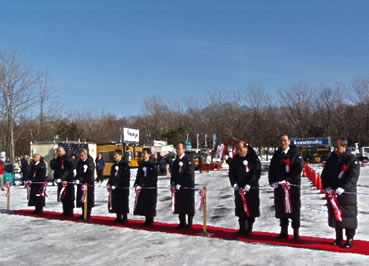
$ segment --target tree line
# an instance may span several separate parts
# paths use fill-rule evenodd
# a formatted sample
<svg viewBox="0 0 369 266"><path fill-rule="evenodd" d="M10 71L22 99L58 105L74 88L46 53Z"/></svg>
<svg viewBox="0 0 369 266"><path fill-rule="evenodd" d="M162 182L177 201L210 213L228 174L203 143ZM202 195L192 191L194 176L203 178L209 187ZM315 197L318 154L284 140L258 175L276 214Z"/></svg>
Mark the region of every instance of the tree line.
<svg viewBox="0 0 369 266"><path fill-rule="evenodd" d="M272 94L260 86L251 85L241 90L213 90L203 99L193 97L177 102L164 101L154 96L143 99L141 113L127 117L118 117L109 113L68 112L62 105L56 103L47 73L35 71L21 61L16 53L8 54L0 52L0 151L6 151L10 160L14 160L15 156L30 152L30 142L53 140L56 135L62 140L77 140L101 143L119 141L121 137L120 129L124 127L140 129L140 143L149 144L154 140L166 140L171 144L186 139L187 133L194 146L199 133L200 147L204 147L205 142L212 148L212 135L216 134L218 144L232 138L243 139L255 147L275 147L278 143L277 136L285 132L294 137L345 137L352 144L357 141L362 145L369 145L369 77L354 78L350 84L339 84L315 87L302 83L293 84L289 87L281 88Z"/></svg>

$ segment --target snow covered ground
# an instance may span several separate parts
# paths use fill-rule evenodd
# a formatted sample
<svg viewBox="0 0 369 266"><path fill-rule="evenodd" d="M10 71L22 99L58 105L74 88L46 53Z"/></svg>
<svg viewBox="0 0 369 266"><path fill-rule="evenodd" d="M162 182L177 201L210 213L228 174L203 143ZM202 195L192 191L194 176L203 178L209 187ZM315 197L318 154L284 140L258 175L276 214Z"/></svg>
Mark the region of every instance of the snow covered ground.
<svg viewBox="0 0 369 266"><path fill-rule="evenodd" d="M344 265L348 264L369 265L369 257L360 255L346 254L266 245L179 235L78 223L67 222L4 214L0 214L0 265L126 265L141 265L145 264L156 265L267 265ZM233 191L229 184L226 170L216 172L196 174L196 184L200 187L206 185L208 189L208 224L222 227L237 228L238 223L234 213ZM307 178L302 178L302 205L301 235L316 236L334 238L334 232L327 224L327 213L323 196L314 189ZM273 190L267 186L267 172L264 170L260 181L261 189L261 217L255 222L255 231L279 232L278 220L274 218L273 199ZM369 188L359 186L369 186L369 167L361 168L358 190L359 194L359 226L356 237L358 239L369 240ZM171 211L169 190L160 190L158 198L158 214L155 220L177 224L178 219ZM107 193L104 186L96 185L96 207L92 210L92 215L115 216L107 213ZM23 187L12 187L11 210L27 208L26 191ZM50 210L61 211L61 204L56 202L56 187L48 186L49 197L46 208ZM160 177L159 187L169 186L169 177ZM0 210L6 207L6 198L0 195ZM202 224L202 216L200 212L195 215L195 223ZM131 192L130 208L133 207L135 193ZM132 172L131 186L134 181L134 171ZM143 219L131 215L128 218ZM198 192L195 201L199 200ZM317 165L317 171L322 169ZM81 209L75 209L78 213Z"/></svg>

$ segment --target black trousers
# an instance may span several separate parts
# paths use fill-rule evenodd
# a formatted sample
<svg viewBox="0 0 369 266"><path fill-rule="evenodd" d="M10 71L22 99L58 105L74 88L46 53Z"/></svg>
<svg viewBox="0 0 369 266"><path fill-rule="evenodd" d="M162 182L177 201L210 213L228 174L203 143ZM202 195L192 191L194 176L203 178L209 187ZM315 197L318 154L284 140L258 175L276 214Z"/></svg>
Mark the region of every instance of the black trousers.
<svg viewBox="0 0 369 266"><path fill-rule="evenodd" d="M280 218L280 226L283 227L288 227L289 223L289 219L287 218ZM296 229L300 227L300 220L292 220L292 228Z"/></svg>
<svg viewBox="0 0 369 266"><path fill-rule="evenodd" d="M97 170L97 182L103 182L104 178L103 174L103 170Z"/></svg>
<svg viewBox="0 0 369 266"><path fill-rule="evenodd" d="M355 229L345 229L346 231L346 235L347 239L353 239L355 235L356 231ZM336 232L336 238L341 238L342 240L343 236L343 229L341 228L335 228Z"/></svg>

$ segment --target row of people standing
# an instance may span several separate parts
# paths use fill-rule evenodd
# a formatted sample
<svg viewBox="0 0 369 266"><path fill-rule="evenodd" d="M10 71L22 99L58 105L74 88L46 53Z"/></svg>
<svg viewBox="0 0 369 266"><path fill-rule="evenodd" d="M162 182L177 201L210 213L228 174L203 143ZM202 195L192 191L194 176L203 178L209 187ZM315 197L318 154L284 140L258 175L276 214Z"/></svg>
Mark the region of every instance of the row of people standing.
<svg viewBox="0 0 369 266"><path fill-rule="evenodd" d="M330 156L322 173L323 186L327 193L328 219L328 226L335 228L336 238L333 244L350 249L353 245L353 240L357 226L357 192L356 188L360 172L360 165L356 157L347 150L347 140L339 139L335 141L334 150ZM280 146L274 153L270 163L268 175L269 183L274 189L274 197L275 217L280 220L281 231L277 239L288 239L289 220L292 220L292 226L294 233L294 241L300 241L299 233L301 213L301 174L303 167L303 160L296 147L291 145L289 136L285 134L280 137ZM240 141L237 145L237 154L230 163L229 178L235 192L235 214L239 219L239 234L251 236L255 218L260 216L259 181L261 173L261 164L255 151L244 141ZM347 240L343 243L343 229L346 229Z"/></svg>
<svg viewBox="0 0 369 266"><path fill-rule="evenodd" d="M357 225L357 195L356 188L360 170L360 166L356 158L348 152L346 140L338 139L335 143L335 150L330 156L322 173L323 185L329 195L328 202L329 226L336 229L336 239L333 244L350 248L353 244L353 239ZM301 198L301 174L303 166L303 160L296 147L290 145L290 137L285 134L280 137L280 147L274 153L269 166L268 179L274 190L275 217L280 220L281 233L276 238L283 239L288 239L288 232L289 220L292 220L294 240L299 241ZM235 201L235 214L239 219L239 233L251 237L255 218L260 216L259 180L261 175L261 163L254 149L244 141L240 141L237 145L237 154L230 163L229 178L231 185L234 189ZM88 219L94 204L94 162L85 149L80 151L80 159L77 169L76 179L73 174L73 167L63 147L57 149L58 154L56 172L58 179L61 200L63 204L63 215L68 216L73 215L74 201L74 185L77 184L77 207L81 207L82 184L88 183ZM172 194L174 198L174 213L178 214L179 222L178 228L192 228L193 218L195 214L195 184L194 163L191 157L185 154L185 143L179 143L176 147L177 158L173 163L170 182ZM143 160L138 169L134 187L137 195L135 203L134 214L145 216L145 224L152 225L156 214L157 192L157 170L149 149L143 149ZM117 214L115 222L126 223L129 210L130 170L128 163L122 159L122 150L115 150L114 155L114 163L108 183L108 189L111 194L111 202L110 211ZM337 220L337 211L332 206L332 196L341 209L341 217ZM42 164L36 164L39 160L36 155L34 167L42 168ZM343 229L346 229L347 241L343 243ZM34 191L39 191L36 186Z"/></svg>
<svg viewBox="0 0 369 266"><path fill-rule="evenodd" d="M57 156L54 163L54 174L55 180L58 185L57 193L58 199L62 204L63 208L63 216L70 217L74 215L74 207L82 207L82 213L81 218L84 218L84 210L82 201L83 193L82 186L87 184L87 219L90 219L91 210L94 206L94 179L95 165L92 158L84 148L79 151L79 158L77 166L74 166L74 161L68 156L64 147L61 146L57 148ZM180 222L179 228L191 228L195 211L194 204L194 165L191 157L185 154L185 144L181 143L177 145L177 158L173 164L171 183L172 185L171 190L176 196L174 213L178 214ZM134 187L138 195L133 214L145 216L145 224L152 225L156 214L158 172L155 162L152 157L150 149L143 149L143 160L138 169ZM113 157L115 162L111 168L111 172L110 177L107 183L108 189L111 194L111 204L109 211L117 215L115 222L126 223L129 211L130 169L128 164L123 158L122 150L115 150ZM31 186L31 196L29 200L29 206L35 206L35 213L41 213L45 204L45 197L38 192L44 188L46 179L46 165L42 160L40 155L35 154L31 172L35 173L29 178ZM75 198L75 187L77 187L77 198ZM41 170L35 172L36 168Z"/></svg>
<svg viewBox="0 0 369 266"><path fill-rule="evenodd" d="M172 193L174 197L174 214L178 214L179 222L178 228L192 228L193 219L195 212L195 183L194 164L192 158L185 154L185 144L181 142L176 147L177 157L172 166L170 183ZM157 167L151 153L150 149L143 149L143 160L138 169L136 179L133 186L136 193L136 198L134 210L134 215L138 215L145 216L145 225L153 225L156 214L157 194L157 188L158 174ZM111 175L108 182L108 189L111 194L111 207L110 211L116 213L116 218L115 222L122 223L126 223L129 209L130 170L127 162L122 160L122 151L116 150L113 155L115 162L111 169Z"/></svg>

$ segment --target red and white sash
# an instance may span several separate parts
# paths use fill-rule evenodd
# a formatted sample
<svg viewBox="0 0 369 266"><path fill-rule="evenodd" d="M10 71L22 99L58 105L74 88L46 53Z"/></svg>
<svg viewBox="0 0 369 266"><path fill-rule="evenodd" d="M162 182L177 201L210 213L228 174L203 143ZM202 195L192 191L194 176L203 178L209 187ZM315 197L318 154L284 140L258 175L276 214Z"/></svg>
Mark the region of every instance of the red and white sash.
<svg viewBox="0 0 369 266"><path fill-rule="evenodd" d="M338 196L336 192L332 190L328 194L328 198L334 213L336 220L336 221L343 222L342 211L339 205L337 198Z"/></svg>
<svg viewBox="0 0 369 266"><path fill-rule="evenodd" d="M290 192L291 184L288 182L284 182L282 186L284 191L284 212L287 213L291 213L293 212L292 207L291 197Z"/></svg>
<svg viewBox="0 0 369 266"><path fill-rule="evenodd" d="M247 215L248 216L250 216L250 214L246 198L246 193L247 193L245 189L244 188L240 188L242 189L239 189L239 192L243 203L243 207L245 212Z"/></svg>

